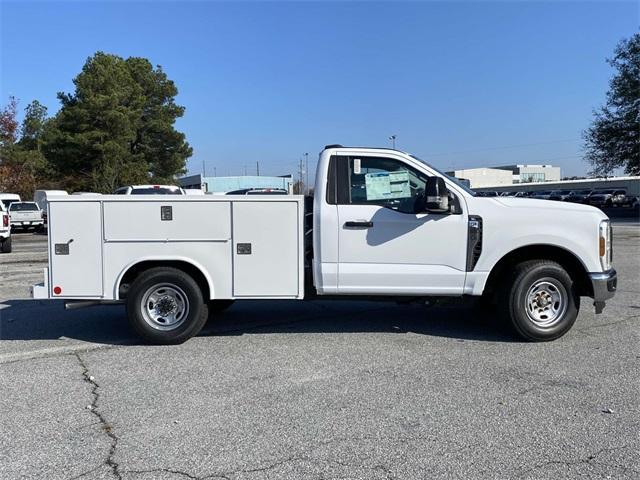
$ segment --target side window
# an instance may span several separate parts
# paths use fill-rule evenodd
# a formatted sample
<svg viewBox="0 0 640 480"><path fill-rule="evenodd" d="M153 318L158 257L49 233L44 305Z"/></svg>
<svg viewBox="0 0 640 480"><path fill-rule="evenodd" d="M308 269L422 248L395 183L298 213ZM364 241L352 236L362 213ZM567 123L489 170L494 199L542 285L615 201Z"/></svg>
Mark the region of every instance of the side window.
<svg viewBox="0 0 640 480"><path fill-rule="evenodd" d="M417 213L416 202L424 192L427 180L427 176L398 160L381 157L349 157L348 162L349 194L347 203L355 205L379 205L405 213Z"/></svg>

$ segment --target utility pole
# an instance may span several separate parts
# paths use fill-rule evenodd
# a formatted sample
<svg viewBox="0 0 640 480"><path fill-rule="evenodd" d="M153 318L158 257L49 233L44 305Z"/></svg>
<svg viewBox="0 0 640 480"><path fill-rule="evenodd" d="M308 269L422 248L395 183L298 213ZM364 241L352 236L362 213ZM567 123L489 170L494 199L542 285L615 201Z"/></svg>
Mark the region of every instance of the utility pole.
<svg viewBox="0 0 640 480"><path fill-rule="evenodd" d="M309 194L309 173L308 156L308 152L307 152L303 155L305 155L305 183L306 193Z"/></svg>
<svg viewBox="0 0 640 480"><path fill-rule="evenodd" d="M302 156L299 160L298 171L299 183L298 194L304 194L303 170L303 163Z"/></svg>
<svg viewBox="0 0 640 480"><path fill-rule="evenodd" d="M392 147L395 151L396 145L396 141L397 135L394 134L389 137L389 141L390 139L392 142Z"/></svg>
<svg viewBox="0 0 640 480"><path fill-rule="evenodd" d="M203 158L202 163L202 177L206 177L205 161Z"/></svg>
<svg viewBox="0 0 640 480"><path fill-rule="evenodd" d="M216 167L214 167L213 171L214 169L214 177L218 176L217 175L216 172Z"/></svg>
<svg viewBox="0 0 640 480"><path fill-rule="evenodd" d="M259 161L256 161L256 175L259 176L260 176L259 163Z"/></svg>

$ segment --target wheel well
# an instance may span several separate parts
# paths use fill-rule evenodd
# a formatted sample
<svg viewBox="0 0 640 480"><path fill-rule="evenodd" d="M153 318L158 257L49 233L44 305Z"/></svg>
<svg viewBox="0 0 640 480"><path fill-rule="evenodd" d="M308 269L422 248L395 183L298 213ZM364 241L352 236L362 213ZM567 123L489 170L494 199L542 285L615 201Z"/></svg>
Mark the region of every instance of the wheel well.
<svg viewBox="0 0 640 480"><path fill-rule="evenodd" d="M200 269L192 264L184 261L153 260L151 261L144 261L131 266L122 277L118 286L119 299L126 298L131 283L143 272L156 267L168 267L175 268L184 272L192 277L200 287L205 301L210 298L210 292L209 285L206 278Z"/></svg>
<svg viewBox="0 0 640 480"><path fill-rule="evenodd" d="M491 271L485 286L484 292L491 294L495 292L499 285L500 280L507 274L518 264L524 261L537 259L542 260L548 260L556 262L562 266L576 283L580 296L593 296L593 288L587 271L579 259L572 253L560 247L549 245L530 245L513 250L500 259Z"/></svg>

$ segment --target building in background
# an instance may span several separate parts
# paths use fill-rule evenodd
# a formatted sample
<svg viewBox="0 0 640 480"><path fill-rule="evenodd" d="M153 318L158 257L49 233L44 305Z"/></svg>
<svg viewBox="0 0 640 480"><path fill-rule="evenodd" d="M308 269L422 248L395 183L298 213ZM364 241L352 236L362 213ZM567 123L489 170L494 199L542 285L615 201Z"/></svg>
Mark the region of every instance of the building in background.
<svg viewBox="0 0 640 480"><path fill-rule="evenodd" d="M447 172L447 175L452 176L458 179L468 181L469 188L480 188L498 185L513 185L513 177L512 173L506 170L490 168L474 168L472 169L468 169L456 170L451 172Z"/></svg>
<svg viewBox="0 0 640 480"><path fill-rule="evenodd" d="M507 165L505 166L498 166L492 167L493 169L506 170L511 172L513 176L513 183L533 183L540 182L561 181L561 168L550 165Z"/></svg>
<svg viewBox="0 0 640 480"><path fill-rule="evenodd" d="M291 175L272 177L274 176L243 176L215 177L204 177L200 174L181 177L178 181L180 187L192 189L202 189L205 193L222 194L231 191L249 188L273 188L284 189L291 193L293 189L293 179Z"/></svg>
<svg viewBox="0 0 640 480"><path fill-rule="evenodd" d="M504 165L506 166L486 167L456 170L446 174L462 180L467 180L472 188L483 188L497 186L508 186L521 183L556 182L561 180L561 168L550 165Z"/></svg>
<svg viewBox="0 0 640 480"><path fill-rule="evenodd" d="M622 176L620 177L596 178L591 178L575 180L566 180L541 183L539 182L515 184L507 186L501 185L493 185L485 187L486 190L501 192L530 192L541 191L564 190L607 190L612 189L625 191L628 196L640 196L640 176Z"/></svg>

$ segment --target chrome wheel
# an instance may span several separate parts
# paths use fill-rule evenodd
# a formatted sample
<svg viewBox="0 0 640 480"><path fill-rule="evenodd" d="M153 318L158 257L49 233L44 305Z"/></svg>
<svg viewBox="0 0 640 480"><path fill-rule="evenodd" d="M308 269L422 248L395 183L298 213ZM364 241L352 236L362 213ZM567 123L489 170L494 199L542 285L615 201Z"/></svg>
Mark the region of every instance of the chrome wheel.
<svg viewBox="0 0 640 480"><path fill-rule="evenodd" d="M529 289L526 296L526 305L527 315L530 320L539 327L544 328L548 328L553 326L561 320L567 308L568 300L566 289L559 282L557 283L548 278L545 278L534 283Z"/></svg>
<svg viewBox="0 0 640 480"><path fill-rule="evenodd" d="M155 329L164 331L176 329L184 322L188 315L189 311L189 302L186 294L181 288L173 284L167 283L152 286L144 293L140 306L142 316L146 322Z"/></svg>

